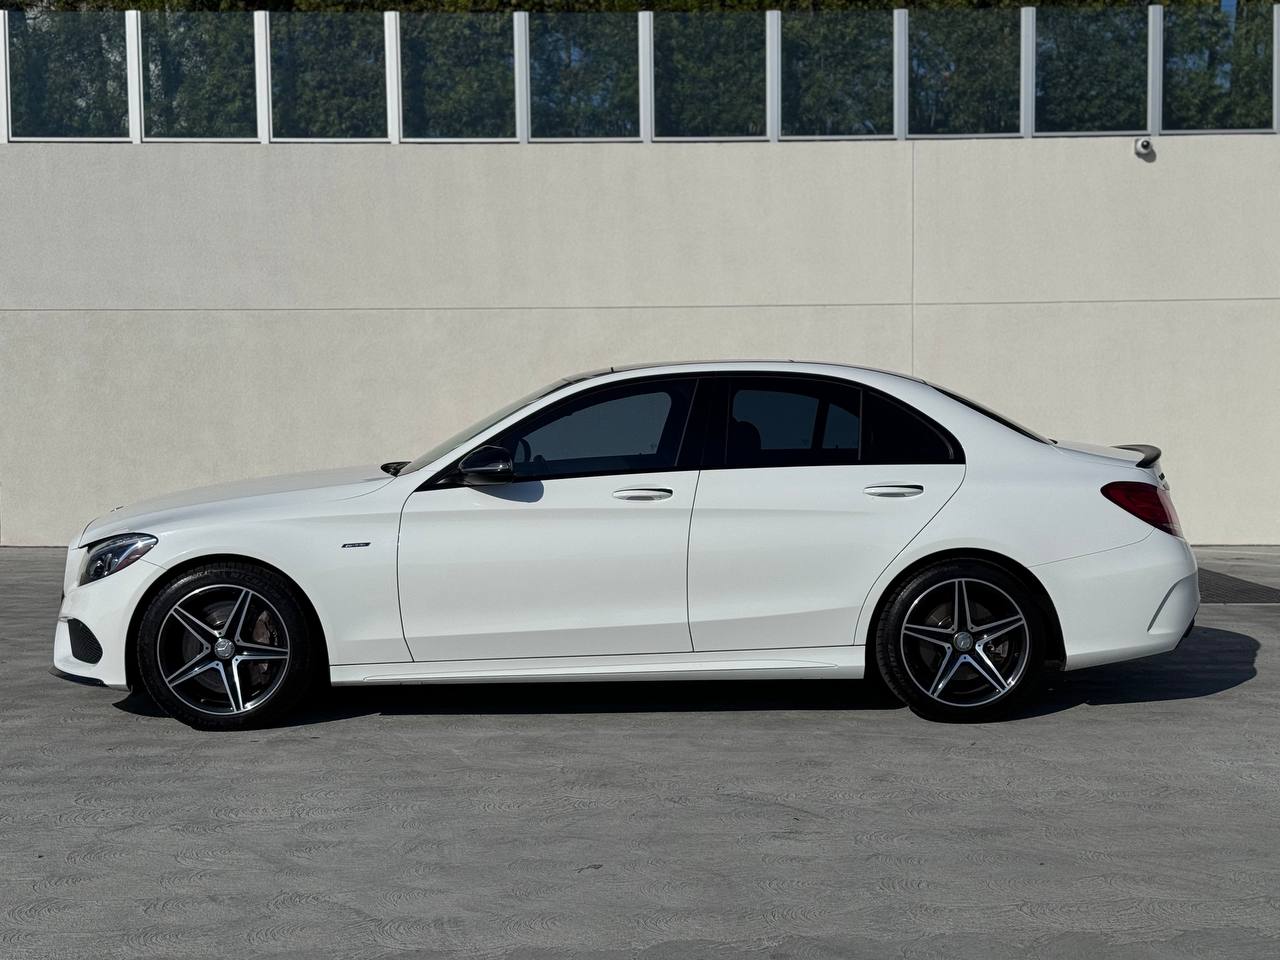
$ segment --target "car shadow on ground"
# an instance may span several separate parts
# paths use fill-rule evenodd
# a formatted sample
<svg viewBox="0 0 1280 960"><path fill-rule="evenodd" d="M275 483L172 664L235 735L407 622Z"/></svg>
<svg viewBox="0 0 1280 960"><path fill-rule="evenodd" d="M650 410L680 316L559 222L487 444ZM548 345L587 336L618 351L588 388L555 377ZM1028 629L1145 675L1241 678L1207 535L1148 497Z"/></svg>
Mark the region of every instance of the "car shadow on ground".
<svg viewBox="0 0 1280 960"><path fill-rule="evenodd" d="M485 715L772 711L878 711L904 709L876 678L862 682L809 680L711 681L626 681L622 682L439 684L332 688L283 720L279 726L302 726L372 715ZM1141 660L1052 675L1033 701L1006 719L1011 721L1061 712L1080 707L1202 698L1230 689L1256 677L1255 661L1260 644L1252 637L1227 630L1198 627L1174 652ZM145 716L163 715L145 694L133 693L114 704L119 710Z"/></svg>
<svg viewBox="0 0 1280 960"><path fill-rule="evenodd" d="M1257 675L1255 664L1260 644L1253 637L1228 630L1198 627L1173 652L1152 657L1051 675L1036 698L1008 719L1014 719L1055 713L1081 706L1094 706L1193 699L1214 695L1247 682Z"/></svg>

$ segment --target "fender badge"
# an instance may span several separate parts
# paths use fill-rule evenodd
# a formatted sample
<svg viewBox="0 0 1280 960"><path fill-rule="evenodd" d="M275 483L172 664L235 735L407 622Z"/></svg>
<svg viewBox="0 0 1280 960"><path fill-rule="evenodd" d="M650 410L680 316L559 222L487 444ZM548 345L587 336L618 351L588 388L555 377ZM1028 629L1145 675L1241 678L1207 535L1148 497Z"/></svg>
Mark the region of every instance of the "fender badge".
<svg viewBox="0 0 1280 960"><path fill-rule="evenodd" d="M361 548L370 546L370 542L351 542L342 544L342 549L355 548Z"/></svg>

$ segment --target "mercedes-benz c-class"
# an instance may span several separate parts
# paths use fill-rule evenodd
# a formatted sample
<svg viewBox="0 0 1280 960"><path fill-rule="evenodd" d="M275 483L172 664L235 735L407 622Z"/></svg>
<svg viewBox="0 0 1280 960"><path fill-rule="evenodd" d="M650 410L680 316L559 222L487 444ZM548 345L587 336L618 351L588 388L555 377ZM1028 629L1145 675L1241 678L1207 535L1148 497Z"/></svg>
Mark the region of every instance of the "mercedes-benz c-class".
<svg viewBox="0 0 1280 960"><path fill-rule="evenodd" d="M229 729L271 722L328 682L335 684L738 678L861 678L872 667L896 695L926 718L979 720L1016 708L1051 668L1069 670L1169 651L1190 629L1199 601L1195 559L1181 533L1155 446L1110 447L1051 441L943 388L904 375L821 362L717 362L614 369L562 380L497 412L411 461L220 485L119 508L89 523L70 545L54 645L54 670L78 680L146 691L167 713L198 728Z"/></svg>

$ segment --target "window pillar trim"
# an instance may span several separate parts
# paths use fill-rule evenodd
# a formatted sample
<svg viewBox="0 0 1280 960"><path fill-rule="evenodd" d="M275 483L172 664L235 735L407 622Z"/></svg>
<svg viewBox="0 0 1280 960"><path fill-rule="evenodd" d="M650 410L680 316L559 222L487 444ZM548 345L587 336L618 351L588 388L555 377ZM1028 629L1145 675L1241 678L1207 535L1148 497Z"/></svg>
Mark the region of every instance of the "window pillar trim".
<svg viewBox="0 0 1280 960"><path fill-rule="evenodd" d="M781 133L781 105L782 101L781 86L781 11L769 9L766 13L766 135L770 142L779 142Z"/></svg>
<svg viewBox="0 0 1280 960"><path fill-rule="evenodd" d="M909 18L908 9L898 8L893 10L893 131L895 139L905 140L908 134L909 112L908 96L909 92Z"/></svg>
<svg viewBox="0 0 1280 960"><path fill-rule="evenodd" d="M127 100L129 139L131 143L142 144L144 127L142 85L140 12L136 10L128 10L124 12L125 21Z"/></svg>
<svg viewBox="0 0 1280 960"><path fill-rule="evenodd" d="M518 11L513 14L514 48L514 85L516 117L516 140L523 144L529 144L531 137L531 111L529 13L524 11Z"/></svg>
<svg viewBox="0 0 1280 960"><path fill-rule="evenodd" d="M262 10L253 12L254 23L255 94L257 137L258 142L265 144L271 141L271 116L270 35L269 12Z"/></svg>
<svg viewBox="0 0 1280 960"><path fill-rule="evenodd" d="M1036 8L1023 6L1020 11L1020 135L1025 138L1034 136L1036 125Z"/></svg>
<svg viewBox="0 0 1280 960"><path fill-rule="evenodd" d="M387 137L390 144L400 144L402 136L402 77L400 57L401 50L400 39L400 14L395 11L385 11L384 16L384 32L386 91Z"/></svg>
<svg viewBox="0 0 1280 960"><path fill-rule="evenodd" d="M0 8L0 144L8 144L10 137L9 64L8 11Z"/></svg>
<svg viewBox="0 0 1280 960"><path fill-rule="evenodd" d="M1148 13L1147 133L1158 136L1162 131L1163 81L1164 53L1163 48L1163 18L1164 8L1160 5L1149 5Z"/></svg>
<svg viewBox="0 0 1280 960"><path fill-rule="evenodd" d="M639 11L638 16L638 84L639 106L639 130L641 142L652 143L654 138L654 86L655 82L653 16L653 11Z"/></svg>

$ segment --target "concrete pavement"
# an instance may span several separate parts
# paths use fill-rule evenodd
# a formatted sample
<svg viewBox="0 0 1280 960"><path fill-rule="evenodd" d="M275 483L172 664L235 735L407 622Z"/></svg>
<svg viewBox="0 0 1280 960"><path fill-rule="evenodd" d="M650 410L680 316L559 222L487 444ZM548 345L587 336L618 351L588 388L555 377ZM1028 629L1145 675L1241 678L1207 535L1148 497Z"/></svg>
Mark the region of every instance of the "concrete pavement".
<svg viewBox="0 0 1280 960"><path fill-rule="evenodd" d="M951 726L923 722L865 683L711 683L341 689L284 728L229 735L201 734L159 716L144 698L62 682L47 673L62 551L0 549L0 956L7 958L252 956L327 957L709 958L1011 957L1276 957L1280 943L1280 606L1204 606L1196 630L1175 654L1060 676L1028 714L995 725ZM1280 550L1253 552L1223 571L1280 570Z"/></svg>

